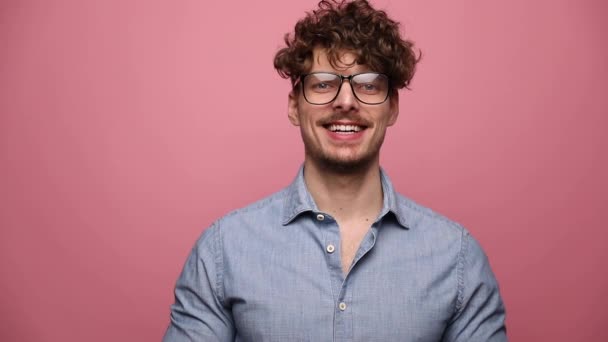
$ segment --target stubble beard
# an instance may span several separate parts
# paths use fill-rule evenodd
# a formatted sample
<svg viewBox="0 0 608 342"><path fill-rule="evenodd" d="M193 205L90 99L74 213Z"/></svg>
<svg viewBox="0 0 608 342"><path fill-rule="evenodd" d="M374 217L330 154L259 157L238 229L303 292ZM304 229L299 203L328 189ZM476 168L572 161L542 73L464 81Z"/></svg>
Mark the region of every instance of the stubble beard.
<svg viewBox="0 0 608 342"><path fill-rule="evenodd" d="M331 155L311 142L307 142L305 137L304 140L306 158L313 163L321 170L340 175L351 175L363 173L373 166L376 161L379 157L380 147L382 146L384 139L384 134L380 141L369 151L360 156L353 158L341 158L338 156Z"/></svg>

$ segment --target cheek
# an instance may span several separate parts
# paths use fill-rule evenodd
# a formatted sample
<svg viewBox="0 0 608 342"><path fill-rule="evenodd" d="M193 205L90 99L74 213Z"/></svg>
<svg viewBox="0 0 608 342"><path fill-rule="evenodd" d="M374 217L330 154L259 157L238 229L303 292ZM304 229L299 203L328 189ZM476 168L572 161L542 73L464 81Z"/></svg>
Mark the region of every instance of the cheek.
<svg viewBox="0 0 608 342"><path fill-rule="evenodd" d="M303 131L308 132L313 132L315 125L314 118L308 112L300 110L299 121L301 127Z"/></svg>
<svg viewBox="0 0 608 342"><path fill-rule="evenodd" d="M393 125L396 120L397 116L392 109L391 106L387 106L387 107L383 109L383 113L381 117L382 119L381 118L382 125L386 127L389 126Z"/></svg>
<svg viewBox="0 0 608 342"><path fill-rule="evenodd" d="M307 125L311 126L315 126L319 118L322 117L322 108L312 108L307 104L300 104L298 109L301 123Z"/></svg>

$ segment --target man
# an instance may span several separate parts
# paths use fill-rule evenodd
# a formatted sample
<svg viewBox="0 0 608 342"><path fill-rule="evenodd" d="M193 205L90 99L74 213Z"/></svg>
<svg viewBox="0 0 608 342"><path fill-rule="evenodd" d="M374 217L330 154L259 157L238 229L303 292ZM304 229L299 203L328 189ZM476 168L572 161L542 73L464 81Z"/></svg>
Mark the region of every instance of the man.
<svg viewBox="0 0 608 342"><path fill-rule="evenodd" d="M292 36L286 36L286 47L275 56L275 66L281 75L290 78L293 86L288 99L288 119L300 129L305 148L304 163L293 183L282 191L222 218L205 231L193 249L176 284L175 300L164 341L506 341L504 305L487 259L479 245L464 228L396 193L379 164L379 153L387 128L396 122L399 109L398 89L406 87L412 78L417 60L411 42L401 39L397 23L362 0L350 2L321 1L318 9L298 22Z"/></svg>

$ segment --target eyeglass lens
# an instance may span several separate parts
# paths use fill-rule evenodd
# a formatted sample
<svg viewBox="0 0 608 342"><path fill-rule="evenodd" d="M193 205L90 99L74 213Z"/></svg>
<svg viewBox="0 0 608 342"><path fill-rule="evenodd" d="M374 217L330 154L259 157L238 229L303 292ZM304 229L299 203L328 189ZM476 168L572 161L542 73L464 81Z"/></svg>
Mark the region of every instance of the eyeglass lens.
<svg viewBox="0 0 608 342"><path fill-rule="evenodd" d="M303 83L304 91L304 95L307 101L313 104L326 104L333 101L337 96L342 84L342 77L338 75L330 73L314 73L306 75ZM352 90L356 98L360 101L367 104L379 104L386 100L388 92L388 80L387 76L377 73L363 73L352 76L351 83Z"/></svg>

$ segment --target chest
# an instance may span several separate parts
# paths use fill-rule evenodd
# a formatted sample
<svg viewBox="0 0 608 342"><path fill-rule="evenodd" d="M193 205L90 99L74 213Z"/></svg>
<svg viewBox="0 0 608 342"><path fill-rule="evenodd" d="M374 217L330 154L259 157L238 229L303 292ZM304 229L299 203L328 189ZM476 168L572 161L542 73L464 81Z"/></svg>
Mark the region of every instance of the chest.
<svg viewBox="0 0 608 342"><path fill-rule="evenodd" d="M370 231L370 226L369 222L363 222L361 223L339 224L340 238L340 253L342 270L344 274L347 274L360 247L363 240Z"/></svg>
<svg viewBox="0 0 608 342"><path fill-rule="evenodd" d="M320 232L272 244L272 249L258 237L251 236L246 250L240 250L250 257L234 259L226 255L227 271L224 278L226 302L230 307L239 336L238 341L328 341L358 341L374 340L438 341L453 312L456 295L456 267L433 259L430 251L423 250L400 237L401 231L390 232L377 239L366 229L351 230L351 234L340 234L337 225L309 231ZM335 243L338 236L344 241L355 246L344 251L346 257L327 251L328 244ZM365 253L355 257L356 262L347 274L340 265L351 260L361 245ZM429 262L437 266L422 273L421 269Z"/></svg>

